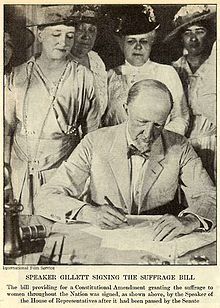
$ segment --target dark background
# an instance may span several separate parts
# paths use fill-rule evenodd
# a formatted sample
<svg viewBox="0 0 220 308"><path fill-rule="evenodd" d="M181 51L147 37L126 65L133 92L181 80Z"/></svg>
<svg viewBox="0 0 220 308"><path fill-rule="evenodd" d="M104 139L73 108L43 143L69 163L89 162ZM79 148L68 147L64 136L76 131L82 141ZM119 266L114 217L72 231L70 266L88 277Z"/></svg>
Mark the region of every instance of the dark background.
<svg viewBox="0 0 220 308"><path fill-rule="evenodd" d="M123 55L113 34L114 29L116 25L116 19L118 14L130 7L130 5L102 5L102 9L106 16L100 20L100 23L98 27L98 33L96 42L94 48L95 51L99 53L106 66L107 70L123 63L124 59ZM162 44L162 41L168 32L169 33L172 29L172 21L174 16L183 4L174 5L160 4L150 5L153 7L157 20L161 25L157 31L157 39L155 44L152 49L151 56L151 60L161 63L169 64L178 58L182 55L182 49L176 42L169 45ZM37 5L5 5L5 21L9 19L12 22L19 20L19 25L25 26L28 18L36 14ZM26 50L19 46L19 37L21 34L16 35L17 44L16 53L13 60L13 65L16 66L24 62L33 54L39 52L39 46L36 41L33 46ZM34 32L36 28L30 29Z"/></svg>

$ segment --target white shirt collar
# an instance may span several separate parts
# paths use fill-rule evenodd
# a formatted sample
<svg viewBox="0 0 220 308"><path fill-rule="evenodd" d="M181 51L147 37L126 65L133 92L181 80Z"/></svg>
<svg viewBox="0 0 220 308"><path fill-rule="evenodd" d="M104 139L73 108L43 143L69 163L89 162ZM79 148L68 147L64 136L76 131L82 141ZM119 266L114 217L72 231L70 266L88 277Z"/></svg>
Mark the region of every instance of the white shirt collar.
<svg viewBox="0 0 220 308"><path fill-rule="evenodd" d="M149 64L150 66L151 61L149 58L146 63L144 65L140 66L134 66L130 64L127 60L125 60L125 64L122 67L122 74L125 75L134 74L132 75L137 74L145 73L149 68Z"/></svg>
<svg viewBox="0 0 220 308"><path fill-rule="evenodd" d="M126 128L126 137L128 146L131 145L133 145L133 141L130 135L128 128L128 123L127 121Z"/></svg>

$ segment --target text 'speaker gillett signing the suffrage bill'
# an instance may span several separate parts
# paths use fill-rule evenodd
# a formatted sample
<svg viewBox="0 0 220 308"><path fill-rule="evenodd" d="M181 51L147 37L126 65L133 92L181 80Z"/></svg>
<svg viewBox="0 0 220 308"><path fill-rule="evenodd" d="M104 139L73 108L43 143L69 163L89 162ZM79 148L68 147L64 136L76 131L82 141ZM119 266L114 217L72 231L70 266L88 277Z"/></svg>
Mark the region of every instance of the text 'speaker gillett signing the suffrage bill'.
<svg viewBox="0 0 220 308"><path fill-rule="evenodd" d="M3 269L31 269L23 278L26 282L36 280L59 280L59 284L66 280L95 281L104 279L115 280L163 281L168 286L171 280L185 281L197 279L190 271L199 265L205 269L214 268L217 264L216 234L217 214L216 188L217 182L217 126L216 122L217 88L216 74L217 4L196 3L156 4L7 4L3 5L4 39L4 112L3 217ZM21 303L41 303L28 298L28 292L34 292L27 284ZM149 303L139 301L129 296L116 303ZM30 272L45 267L57 270L46 274ZM142 275L125 272L129 265L134 266ZM99 265L107 265L111 272L101 273ZM179 265L187 266L180 276L177 270ZM97 275L84 271L91 265ZM114 270L125 265L123 275ZM213 281L204 294L208 299ZM190 303L184 294L181 303ZM173 264L177 272L167 271ZM149 272L153 265L158 270ZM60 268L69 269L61 274ZM7 285L8 291L14 288Z"/></svg>

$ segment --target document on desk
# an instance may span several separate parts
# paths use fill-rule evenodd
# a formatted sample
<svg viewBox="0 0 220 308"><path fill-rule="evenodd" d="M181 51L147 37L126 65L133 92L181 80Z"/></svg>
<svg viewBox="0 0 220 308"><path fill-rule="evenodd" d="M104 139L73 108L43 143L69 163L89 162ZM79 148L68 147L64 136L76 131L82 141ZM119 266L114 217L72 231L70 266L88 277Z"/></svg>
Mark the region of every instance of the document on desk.
<svg viewBox="0 0 220 308"><path fill-rule="evenodd" d="M166 243L153 241L152 236L152 228L148 226L138 227L131 227L127 227L127 228L111 230L101 230L95 227L91 227L84 230L86 232L94 236L102 238L101 247L117 249L118 250L143 250L156 255L163 257L167 259L174 259L175 255L175 242L170 242Z"/></svg>
<svg viewBox="0 0 220 308"><path fill-rule="evenodd" d="M140 228L137 232L131 229L126 233L119 230L112 235L107 236L103 237L101 246L103 247L114 248L120 250L144 250L156 255L169 259L173 259L182 256L188 252L208 245L215 241L216 241L216 232L214 231L207 233L201 232L197 232L187 235L182 236L177 239L167 242L159 242L151 240L148 236L149 229L145 228Z"/></svg>
<svg viewBox="0 0 220 308"><path fill-rule="evenodd" d="M163 242L153 241L152 227L155 219L150 219L124 228L120 228L112 230L103 230L97 227L93 226L86 228L84 231L94 236L96 236L102 239L101 247L117 249L118 250L140 250L148 252L164 258L170 259L174 259L182 256L188 252L210 244L216 240L216 231L214 230L210 232L194 232L191 234L185 235L168 242Z"/></svg>
<svg viewBox="0 0 220 308"><path fill-rule="evenodd" d="M98 227L87 224L76 223L71 225L55 224L53 230L54 234L66 234L66 239L63 254L67 256L71 253L72 245L75 241L75 234L78 226L84 234L87 233L87 234L101 239L101 248L110 248L122 251L129 251L133 250L138 251L145 251L168 260L173 260L184 255L188 252L210 244L216 240L216 231L214 230L210 232L194 232L188 235L182 236L169 242L161 242L153 241L152 232L153 223L162 216L144 216L146 215L134 216L127 216L128 220L128 226L122 228L111 230L101 229ZM48 241L46 248L50 246ZM51 238L52 242L54 242L54 238ZM48 251L52 249L52 245ZM92 252L92 247L89 248Z"/></svg>

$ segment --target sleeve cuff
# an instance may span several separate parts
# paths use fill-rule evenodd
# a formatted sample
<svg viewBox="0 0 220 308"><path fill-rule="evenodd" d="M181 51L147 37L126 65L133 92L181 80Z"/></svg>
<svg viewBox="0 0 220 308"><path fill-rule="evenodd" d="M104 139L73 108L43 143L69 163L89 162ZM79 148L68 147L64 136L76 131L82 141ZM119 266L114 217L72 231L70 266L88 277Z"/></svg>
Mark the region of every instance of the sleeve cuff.
<svg viewBox="0 0 220 308"><path fill-rule="evenodd" d="M198 215L190 211L188 211L187 209L182 211L178 214L178 217L180 217L184 216L188 214L194 215L200 222L200 227L196 230L209 231L212 229L213 223L212 221Z"/></svg>

